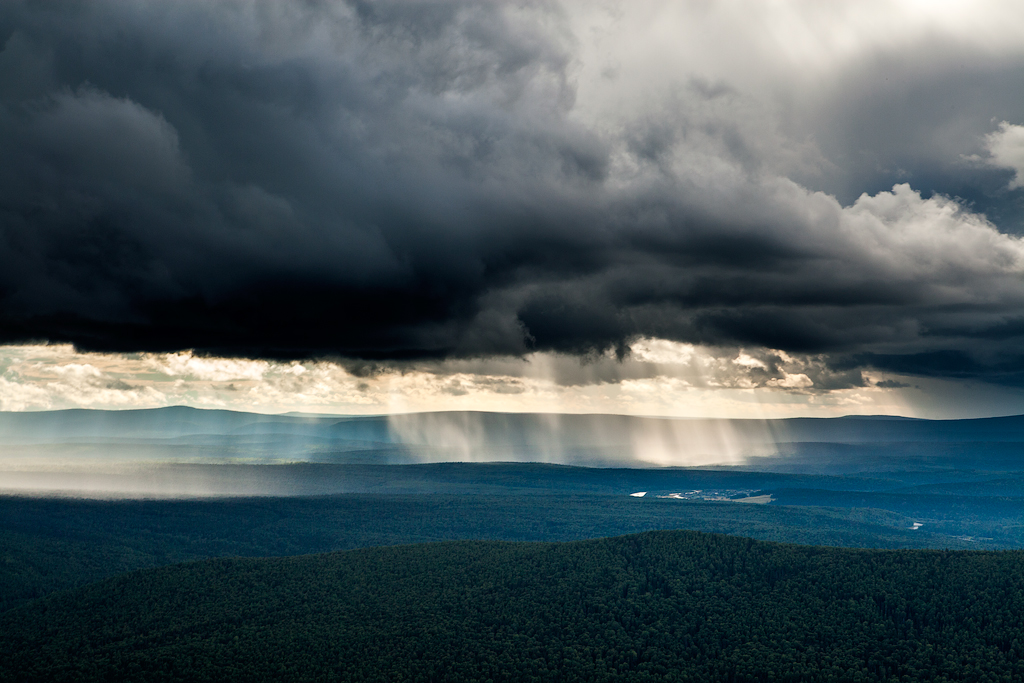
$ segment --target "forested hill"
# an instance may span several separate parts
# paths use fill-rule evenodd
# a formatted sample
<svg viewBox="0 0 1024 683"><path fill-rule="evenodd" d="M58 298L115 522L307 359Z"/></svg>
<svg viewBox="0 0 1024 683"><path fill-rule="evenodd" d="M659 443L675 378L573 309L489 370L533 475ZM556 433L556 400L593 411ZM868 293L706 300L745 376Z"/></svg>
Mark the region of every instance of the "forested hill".
<svg viewBox="0 0 1024 683"><path fill-rule="evenodd" d="M293 558L211 560L138 572L30 603L0 616L0 681L195 681L212 680L267 681L1024 681L1024 552L882 551L784 545L694 532L670 531L564 544L460 542L369 549Z"/></svg>

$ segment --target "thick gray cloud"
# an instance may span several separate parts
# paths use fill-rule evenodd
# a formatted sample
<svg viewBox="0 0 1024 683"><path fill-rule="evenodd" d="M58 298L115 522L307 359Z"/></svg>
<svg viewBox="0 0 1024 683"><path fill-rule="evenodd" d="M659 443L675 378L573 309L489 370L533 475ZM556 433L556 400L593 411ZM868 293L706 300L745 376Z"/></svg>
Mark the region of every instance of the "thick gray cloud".
<svg viewBox="0 0 1024 683"><path fill-rule="evenodd" d="M239 2L3 4L0 20L0 341L53 340L101 350L197 350L216 354L279 357L335 356L383 360L514 355L541 349L591 355L647 336L724 347L760 347L821 357L821 382L855 386L861 368L1019 383L1024 366L1024 246L1018 239L1022 192L998 136L1024 116L1024 51L983 21L919 21L897 3L800 4L780 19L752 6L729 13L683 2L665 17L646 5L473 2ZM982 7L992 26L1009 23Z"/></svg>

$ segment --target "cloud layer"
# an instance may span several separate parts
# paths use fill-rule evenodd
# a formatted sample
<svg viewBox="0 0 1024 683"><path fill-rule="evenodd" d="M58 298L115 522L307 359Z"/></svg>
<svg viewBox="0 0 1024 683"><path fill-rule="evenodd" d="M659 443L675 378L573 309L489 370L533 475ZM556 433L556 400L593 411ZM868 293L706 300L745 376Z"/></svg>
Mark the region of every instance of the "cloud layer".
<svg viewBox="0 0 1024 683"><path fill-rule="evenodd" d="M908 383L851 373L836 376L817 358L795 358L779 352L752 355L744 351L710 350L662 340L639 340L625 360L619 361L613 354L591 357L584 363L569 355L537 352L521 359L512 357L345 366L330 361L277 361L202 357L190 352L118 354L77 352L68 345L0 346L0 411L46 410L72 408L145 408L178 405L276 413L293 411L336 414L382 414L413 411L468 410L765 418L798 415L834 416L852 413L948 416L948 407L919 405L923 393ZM973 414L1007 410L988 401Z"/></svg>
<svg viewBox="0 0 1024 683"><path fill-rule="evenodd" d="M783 3L769 12L762 3L617 4L536 2L95 2L73 4L4 3L0 18L0 342L65 341L92 350L161 352L188 349L227 356L282 359L330 356L383 361L629 352L642 338L816 358L821 384L804 371L770 375L783 388L865 386L864 369L1020 384L1024 375L1024 245L1021 240L1019 127L1011 123L1024 105L1024 29L996 5L948 3L926 13L917 3Z"/></svg>

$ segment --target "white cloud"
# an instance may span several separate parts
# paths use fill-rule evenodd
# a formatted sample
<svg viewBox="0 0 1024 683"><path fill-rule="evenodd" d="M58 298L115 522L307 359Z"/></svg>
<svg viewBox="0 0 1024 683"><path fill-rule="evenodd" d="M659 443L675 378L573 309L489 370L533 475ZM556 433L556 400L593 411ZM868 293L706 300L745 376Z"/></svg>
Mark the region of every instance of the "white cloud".
<svg viewBox="0 0 1024 683"><path fill-rule="evenodd" d="M764 362L745 353L746 352L741 352L732 362L737 365L749 368L753 368L768 369Z"/></svg>
<svg viewBox="0 0 1024 683"><path fill-rule="evenodd" d="M1019 189L1024 188L1024 126L1011 124L1003 120L999 125L998 130L986 136L986 147L990 154L990 158L986 160L990 165L1015 171L1015 175L1009 184L1009 189Z"/></svg>
<svg viewBox="0 0 1024 683"><path fill-rule="evenodd" d="M907 390L874 387L881 374L866 385L812 393L816 378L831 378L820 358L787 356L771 350L688 348L664 340L646 339L637 342L635 358L593 360L581 366L578 358L540 353L525 359L438 362L432 365L381 368L366 376L357 376L335 362L283 363L216 358L198 358L189 353L165 354L114 354L78 353L68 345L0 346L0 410L13 411L73 408L143 408L178 405L278 413L292 411L355 414L448 410L617 413L647 415L758 417L845 414L853 405L856 412L914 414L902 396ZM589 381L565 384L556 380L572 364L592 373Z"/></svg>
<svg viewBox="0 0 1024 683"><path fill-rule="evenodd" d="M179 377L195 380L216 382L233 381L260 381L271 367L269 362L258 360L246 360L215 358L196 356L189 351L162 355L148 354L144 358L147 366L170 377Z"/></svg>
<svg viewBox="0 0 1024 683"><path fill-rule="evenodd" d="M685 365L692 362L696 353L695 345L660 339L645 339L637 340L631 347L632 357L639 361L658 364L668 364Z"/></svg>
<svg viewBox="0 0 1024 683"><path fill-rule="evenodd" d="M854 205L842 211L842 240L835 245L836 250L844 250L847 257L856 255L865 261L865 276L872 276L870 264L880 269L873 274L885 276L889 282L914 281L917 286L927 286L934 282L941 284L946 294L930 300L938 304L950 303L948 296L954 296L959 300L990 301L995 291L984 291L973 278L980 278L1002 284L997 290L1016 289L1018 297L1024 294L1019 282L1024 269L1024 239L1001 233L983 216L972 213L953 201L940 195L925 199L908 184L898 184L889 192L881 192L873 196L862 195Z"/></svg>
<svg viewBox="0 0 1024 683"><path fill-rule="evenodd" d="M793 374L783 373L783 378L774 378L766 382L768 386L793 389L806 389L812 387L814 383L806 374L799 373Z"/></svg>

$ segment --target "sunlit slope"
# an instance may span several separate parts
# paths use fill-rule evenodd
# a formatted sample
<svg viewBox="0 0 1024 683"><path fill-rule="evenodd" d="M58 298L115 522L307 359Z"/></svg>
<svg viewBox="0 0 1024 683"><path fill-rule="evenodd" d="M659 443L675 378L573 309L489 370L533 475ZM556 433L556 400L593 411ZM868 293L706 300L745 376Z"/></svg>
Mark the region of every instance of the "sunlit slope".
<svg viewBox="0 0 1024 683"><path fill-rule="evenodd" d="M1011 681L1024 679L1024 552L868 551L781 545L689 532L654 533L567 544L464 542L384 548L284 559L227 559L148 570L35 602L0 617L0 679L9 681L396 680L500 681L712 681L796 680L813 681Z"/></svg>

